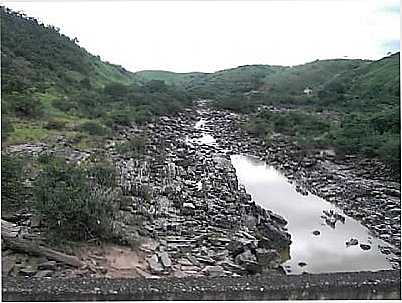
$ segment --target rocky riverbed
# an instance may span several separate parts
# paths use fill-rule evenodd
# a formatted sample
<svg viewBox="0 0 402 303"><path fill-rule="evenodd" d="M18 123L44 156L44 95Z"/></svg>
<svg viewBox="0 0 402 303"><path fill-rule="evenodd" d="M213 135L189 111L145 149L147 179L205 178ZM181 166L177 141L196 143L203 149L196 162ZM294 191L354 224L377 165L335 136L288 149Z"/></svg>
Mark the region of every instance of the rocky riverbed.
<svg viewBox="0 0 402 303"><path fill-rule="evenodd" d="M337 205L348 215L357 219L370 229L372 233L390 244L384 251L390 251L399 257L394 260L396 267L400 265L400 184L387 178L387 172L381 163L349 157L339 160L321 153L308 153L280 136L274 137L270 146L246 133L238 126L248 118L228 112L211 110L206 102L200 102L197 107L171 117L162 117L142 128L123 128L116 139L106 144L105 151L119 169L121 186L124 194L115 228L119 232L122 245L131 246L141 260L131 267L139 275L148 278L168 277L237 276L265 272L273 274L285 274L280 264L287 258L283 253L292 241L286 227L286 219L257 205L243 187L239 186L235 171L230 161L230 156L236 154L247 154L256 156L284 172L303 194L315 194ZM143 134L147 136L147 147L141 159L119 153L115 147L118 142ZM94 265L87 270L69 271L69 276L111 276L110 269L99 260L108 252L104 251L96 258L87 254L83 259ZM25 147L9 147L9 152L30 151L34 153L50 151L46 144ZM76 162L85 160L93 151L73 150L66 155ZM17 270L9 270L10 275L24 275L24 265ZM68 144L63 143L64 147L55 149L59 152L69 150Z"/></svg>

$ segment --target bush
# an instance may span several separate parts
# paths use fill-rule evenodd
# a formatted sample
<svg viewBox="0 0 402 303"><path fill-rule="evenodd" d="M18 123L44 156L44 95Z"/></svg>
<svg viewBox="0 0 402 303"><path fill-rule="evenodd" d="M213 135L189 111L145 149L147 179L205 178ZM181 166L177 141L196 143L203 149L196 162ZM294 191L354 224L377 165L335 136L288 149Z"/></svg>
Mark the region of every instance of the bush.
<svg viewBox="0 0 402 303"><path fill-rule="evenodd" d="M113 222L118 206L115 202L118 198L118 193L111 188L106 187L104 181L97 183L97 179L91 181L88 177L88 171L82 168L74 166L60 159L53 159L49 164L45 165L43 170L35 182L34 192L35 208L46 220L51 235L58 236L63 233L63 237L69 240L86 240L95 238L106 239L110 239L113 234Z"/></svg>
<svg viewBox="0 0 402 303"><path fill-rule="evenodd" d="M73 111L78 109L78 106L76 102L71 101L63 99L59 99L52 101L52 105L56 108L64 112L68 112Z"/></svg>
<svg viewBox="0 0 402 303"><path fill-rule="evenodd" d="M24 159L19 157L10 155L2 154L1 163L1 190L2 200L1 202L2 210L7 209L18 207L22 205L25 199L26 188L23 182L23 175Z"/></svg>
<svg viewBox="0 0 402 303"><path fill-rule="evenodd" d="M126 126L131 126L131 123L133 120L131 111L130 111L124 110L126 111L121 111L113 112L111 113L108 119L108 125L111 127L115 124Z"/></svg>
<svg viewBox="0 0 402 303"><path fill-rule="evenodd" d="M14 130L14 128L11 122L7 118L3 117L2 116L1 123L1 139L4 141L6 141L9 136Z"/></svg>
<svg viewBox="0 0 402 303"><path fill-rule="evenodd" d="M88 168L88 176L97 184L104 187L111 188L116 188L117 186L117 173L115 167L110 164L106 162L102 162Z"/></svg>
<svg viewBox="0 0 402 303"><path fill-rule="evenodd" d="M110 129L96 122L90 121L86 122L85 122L79 126L79 130L83 132L85 132L91 135L103 136L110 135L111 131Z"/></svg>
<svg viewBox="0 0 402 303"><path fill-rule="evenodd" d="M33 96L28 96L21 94L15 94L7 96L7 101L10 105L15 115L20 118L27 119L32 119L41 117L43 114L43 106L37 98Z"/></svg>
<svg viewBox="0 0 402 303"><path fill-rule="evenodd" d="M56 120L52 119L45 124L44 128L50 130L63 130L65 128L66 124L66 122L64 121Z"/></svg>

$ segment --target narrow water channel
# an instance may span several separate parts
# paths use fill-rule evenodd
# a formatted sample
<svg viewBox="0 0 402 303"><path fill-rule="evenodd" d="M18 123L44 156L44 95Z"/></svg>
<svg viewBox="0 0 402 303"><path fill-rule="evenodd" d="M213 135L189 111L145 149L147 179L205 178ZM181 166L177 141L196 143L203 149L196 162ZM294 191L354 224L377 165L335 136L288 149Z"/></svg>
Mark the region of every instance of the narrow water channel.
<svg viewBox="0 0 402 303"><path fill-rule="evenodd" d="M332 272L392 269L391 263L387 260L387 256L380 252L379 246L390 246L387 243L370 235L368 229L352 218L348 217L338 208L321 198L310 194L306 196L296 191L296 187L288 182L287 178L274 168L255 158L241 155L233 155L231 160L234 167L240 184L244 185L246 190L252 197L254 201L263 207L283 216L288 222L287 228L291 235L292 243L289 249L289 260L283 263L285 270L290 274L299 274L303 272L315 273ZM331 222L325 214L332 214L336 213L344 217L344 221ZM358 245L346 245L352 238L358 240ZM359 245L363 243L363 248Z"/></svg>
<svg viewBox="0 0 402 303"><path fill-rule="evenodd" d="M200 119L200 120L196 122L194 128L197 130L201 131L201 133L199 137L195 138L191 138L187 137L185 141L190 144L203 145L215 145L216 141L214 137L210 134L205 131L205 126L207 121L204 119Z"/></svg>

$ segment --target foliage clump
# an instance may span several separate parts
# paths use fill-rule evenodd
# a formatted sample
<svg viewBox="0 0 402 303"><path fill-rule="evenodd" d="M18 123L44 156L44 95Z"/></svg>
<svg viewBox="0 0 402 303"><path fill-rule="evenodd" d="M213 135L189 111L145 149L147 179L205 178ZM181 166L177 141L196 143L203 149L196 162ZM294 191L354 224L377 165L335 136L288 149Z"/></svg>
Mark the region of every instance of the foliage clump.
<svg viewBox="0 0 402 303"><path fill-rule="evenodd" d="M85 133L88 133L89 135L102 136L110 135L111 134L111 130L104 126L94 121L87 121L89 122L85 122L79 126L79 130Z"/></svg>
<svg viewBox="0 0 402 303"><path fill-rule="evenodd" d="M1 164L1 200L2 211L6 209L17 208L23 206L26 198L27 189L24 183L24 164L25 162L23 158L19 156L10 155L2 153Z"/></svg>
<svg viewBox="0 0 402 303"><path fill-rule="evenodd" d="M94 166L85 168L70 164L61 159L55 158L46 160L42 171L35 181L34 192L35 209L46 219L50 234L57 235L62 234L65 239L72 240L86 240L95 238L102 239L107 239L113 237L113 222L118 206L117 202L119 194L116 188L116 174L111 166L100 163Z"/></svg>

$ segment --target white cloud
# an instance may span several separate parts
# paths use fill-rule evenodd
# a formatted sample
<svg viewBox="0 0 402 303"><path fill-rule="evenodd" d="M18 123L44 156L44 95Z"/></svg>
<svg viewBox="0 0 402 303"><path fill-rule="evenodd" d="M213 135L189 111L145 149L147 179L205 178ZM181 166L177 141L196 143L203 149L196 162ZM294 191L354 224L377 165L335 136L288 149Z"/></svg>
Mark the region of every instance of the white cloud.
<svg viewBox="0 0 402 303"><path fill-rule="evenodd" d="M105 60L122 65L132 71L147 69L162 69L182 72L189 71L212 71L247 64L269 64L292 65L318 59L349 57L377 59L385 55L384 45L389 41L399 40L399 12L383 9L389 7L399 7L399 1L376 1L248 1L226 2L211 1L145 2L138 1L130 2L110 2L12 3L5 2L8 7L18 10L23 10L29 15L61 28L61 32L71 37L78 37L80 44L93 54L99 55Z"/></svg>

